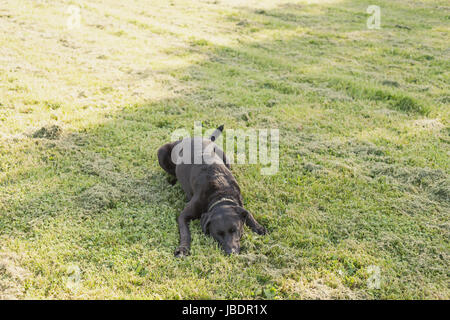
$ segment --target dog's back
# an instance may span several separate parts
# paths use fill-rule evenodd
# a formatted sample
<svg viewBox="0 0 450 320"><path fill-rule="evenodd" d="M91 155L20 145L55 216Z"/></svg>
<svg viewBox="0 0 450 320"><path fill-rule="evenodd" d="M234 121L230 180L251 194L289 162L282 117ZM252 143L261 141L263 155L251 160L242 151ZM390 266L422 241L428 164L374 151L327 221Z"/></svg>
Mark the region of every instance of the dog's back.
<svg viewBox="0 0 450 320"><path fill-rule="evenodd" d="M192 196L195 189L201 186L205 186L208 184L204 180L208 177L214 176L217 174L221 176L232 176L231 172L225 156L223 150L210 140L199 137L185 139L164 145L158 152L158 159L162 168L170 174L175 176L181 185L189 200Z"/></svg>

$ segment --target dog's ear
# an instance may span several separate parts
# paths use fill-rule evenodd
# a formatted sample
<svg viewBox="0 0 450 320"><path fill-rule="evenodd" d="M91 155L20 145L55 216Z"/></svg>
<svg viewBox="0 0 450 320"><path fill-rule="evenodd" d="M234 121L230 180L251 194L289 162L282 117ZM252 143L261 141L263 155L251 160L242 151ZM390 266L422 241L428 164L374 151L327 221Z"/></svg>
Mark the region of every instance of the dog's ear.
<svg viewBox="0 0 450 320"><path fill-rule="evenodd" d="M246 220L248 215L249 215L249 212L245 209L241 207L237 207L237 213L242 217L240 218L244 221Z"/></svg>
<svg viewBox="0 0 450 320"><path fill-rule="evenodd" d="M204 234L205 233L207 236L209 233L209 227L211 219L212 214L210 212L206 212L201 215L201 222L200 220L202 230Z"/></svg>

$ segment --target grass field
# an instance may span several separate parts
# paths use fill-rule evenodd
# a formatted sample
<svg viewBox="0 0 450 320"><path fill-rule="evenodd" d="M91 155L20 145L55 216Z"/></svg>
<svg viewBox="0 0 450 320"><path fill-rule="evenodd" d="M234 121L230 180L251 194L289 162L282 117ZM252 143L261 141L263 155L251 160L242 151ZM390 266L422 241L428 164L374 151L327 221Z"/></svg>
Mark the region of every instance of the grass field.
<svg viewBox="0 0 450 320"><path fill-rule="evenodd" d="M60 1L2 0L0 10L0 298L65 299L244 299L449 299L450 163L450 76L450 7L447 1L367 1L351 0L305 1L173 0L169 1L113 0ZM260 175L261 165L234 165L232 170L242 189L245 206L269 230L268 236L258 236L246 229L240 256L225 256L212 239L203 235L198 222L193 222L191 256L179 260L173 256L179 238L175 219L186 203L180 185L171 186L157 162L156 149L168 141L175 128L193 130L194 121L201 121L206 130L225 123L225 129L276 128L280 130L280 170L275 176ZM367 29L368 5L378 5L381 10L381 29ZM68 28L74 13L72 5L79 6L80 27Z"/></svg>

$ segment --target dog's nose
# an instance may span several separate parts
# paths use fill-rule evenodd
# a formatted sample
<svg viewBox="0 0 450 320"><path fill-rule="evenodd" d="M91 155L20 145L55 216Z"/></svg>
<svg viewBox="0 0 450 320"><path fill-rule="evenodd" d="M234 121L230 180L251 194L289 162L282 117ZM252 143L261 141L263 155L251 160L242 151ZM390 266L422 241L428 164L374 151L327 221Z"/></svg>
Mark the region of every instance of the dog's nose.
<svg viewBox="0 0 450 320"><path fill-rule="evenodd" d="M240 251L239 247L232 247L234 248L229 248L225 249L226 254L239 254Z"/></svg>

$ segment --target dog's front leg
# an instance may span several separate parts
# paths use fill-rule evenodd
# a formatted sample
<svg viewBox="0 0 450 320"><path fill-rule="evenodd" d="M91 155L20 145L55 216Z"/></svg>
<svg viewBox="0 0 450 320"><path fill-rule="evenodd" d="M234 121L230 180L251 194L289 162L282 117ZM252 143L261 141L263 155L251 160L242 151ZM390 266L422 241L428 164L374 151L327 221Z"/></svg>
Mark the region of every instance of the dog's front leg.
<svg viewBox="0 0 450 320"><path fill-rule="evenodd" d="M268 234L266 228L259 224L250 212L248 212L246 218L245 222L248 227L254 232L260 235Z"/></svg>
<svg viewBox="0 0 450 320"><path fill-rule="evenodd" d="M180 242L179 247L175 251L175 256L178 257L185 256L189 255L190 245L191 239L189 227L190 221L196 217L197 212L196 207L196 203L195 199L192 199L181 213L177 219L178 227L179 228Z"/></svg>

